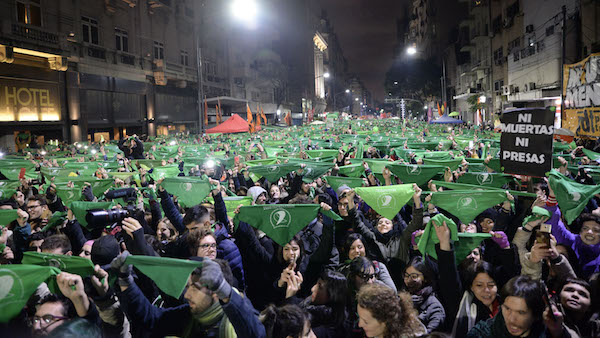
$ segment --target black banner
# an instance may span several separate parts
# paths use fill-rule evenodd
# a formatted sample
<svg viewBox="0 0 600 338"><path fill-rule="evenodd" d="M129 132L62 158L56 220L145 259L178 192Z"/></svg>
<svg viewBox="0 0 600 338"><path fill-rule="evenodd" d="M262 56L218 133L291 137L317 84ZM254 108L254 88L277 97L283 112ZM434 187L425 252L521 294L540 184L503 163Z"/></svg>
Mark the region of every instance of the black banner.
<svg viewBox="0 0 600 338"><path fill-rule="evenodd" d="M506 173L530 176L543 177L552 167L552 153L554 126L554 112L543 108L522 108L505 111L500 118L501 124L501 141L500 162L504 172Z"/></svg>

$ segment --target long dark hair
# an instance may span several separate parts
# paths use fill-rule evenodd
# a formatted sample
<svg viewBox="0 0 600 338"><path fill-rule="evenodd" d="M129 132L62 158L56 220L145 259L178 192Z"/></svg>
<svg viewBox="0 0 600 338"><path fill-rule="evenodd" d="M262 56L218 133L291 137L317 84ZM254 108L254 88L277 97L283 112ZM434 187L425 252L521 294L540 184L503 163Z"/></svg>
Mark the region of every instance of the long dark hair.
<svg viewBox="0 0 600 338"><path fill-rule="evenodd" d="M541 284L537 281L532 279L528 276L521 275L512 278L504 285L501 291L502 302L504 302L508 296L523 298L527 306L532 312L536 322L538 322L542 320L543 313L545 309L545 304L543 298L543 293Z"/></svg>
<svg viewBox="0 0 600 338"><path fill-rule="evenodd" d="M350 249L352 245L356 240L360 240L363 244L363 246L365 249L365 256L368 256L368 252L364 239L362 235L358 233L351 233L346 237L342 247L342 251L341 253L342 257L342 261L345 261L349 259L349 255Z"/></svg>
<svg viewBox="0 0 600 338"><path fill-rule="evenodd" d="M298 234L296 234L288 243L294 242L299 246L300 250L300 254L296 261L296 269L298 269L303 259L305 254L304 252L304 248L302 240ZM282 266L283 266L290 263L283 260L283 249L285 245L284 246L280 246L278 245L276 257L276 261Z"/></svg>
<svg viewBox="0 0 600 338"><path fill-rule="evenodd" d="M345 308L346 310L347 291L348 289L346 277L341 273L330 270L326 270L321 274L320 278L324 283L328 298L328 305L332 308L334 316L334 322L336 326L341 325L346 317Z"/></svg>
<svg viewBox="0 0 600 338"><path fill-rule="evenodd" d="M265 327L267 338L284 338L289 336L294 337L300 337L303 333L306 322L310 320L310 315L306 312L296 305L285 305L281 307L276 307L272 304L259 314L259 319Z"/></svg>

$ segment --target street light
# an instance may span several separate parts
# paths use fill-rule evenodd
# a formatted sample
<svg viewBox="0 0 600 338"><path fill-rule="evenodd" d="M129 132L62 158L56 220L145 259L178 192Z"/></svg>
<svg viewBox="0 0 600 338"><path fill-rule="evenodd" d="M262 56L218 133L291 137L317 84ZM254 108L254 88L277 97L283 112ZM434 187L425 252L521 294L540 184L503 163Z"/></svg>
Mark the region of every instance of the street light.
<svg viewBox="0 0 600 338"><path fill-rule="evenodd" d="M359 101L359 98L355 98L355 101Z"/></svg>
<svg viewBox="0 0 600 338"><path fill-rule="evenodd" d="M257 6L255 0L234 0L231 5L231 9L233 14L237 19L244 20L249 20L255 17L257 13Z"/></svg>
<svg viewBox="0 0 600 338"><path fill-rule="evenodd" d="M325 72L323 75L324 78L329 78L331 76L329 72Z"/></svg>
<svg viewBox="0 0 600 338"><path fill-rule="evenodd" d="M407 54L412 55L416 54L417 52L417 51L415 46L412 46L408 47L406 51L407 51Z"/></svg>
<svg viewBox="0 0 600 338"><path fill-rule="evenodd" d="M479 98L479 102L482 103L486 103L486 97L485 95L481 95Z"/></svg>
<svg viewBox="0 0 600 338"><path fill-rule="evenodd" d="M345 93L350 93L350 91L351 90L347 89L346 88Z"/></svg>

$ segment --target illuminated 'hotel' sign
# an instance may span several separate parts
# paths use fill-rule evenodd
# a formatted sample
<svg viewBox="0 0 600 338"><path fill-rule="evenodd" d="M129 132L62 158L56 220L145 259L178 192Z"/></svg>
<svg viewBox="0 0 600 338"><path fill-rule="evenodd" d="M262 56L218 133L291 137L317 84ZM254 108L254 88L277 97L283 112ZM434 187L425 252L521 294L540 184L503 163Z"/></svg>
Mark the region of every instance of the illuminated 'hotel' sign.
<svg viewBox="0 0 600 338"><path fill-rule="evenodd" d="M0 122L17 121L60 121L60 101L58 93L58 84L21 80L0 79Z"/></svg>

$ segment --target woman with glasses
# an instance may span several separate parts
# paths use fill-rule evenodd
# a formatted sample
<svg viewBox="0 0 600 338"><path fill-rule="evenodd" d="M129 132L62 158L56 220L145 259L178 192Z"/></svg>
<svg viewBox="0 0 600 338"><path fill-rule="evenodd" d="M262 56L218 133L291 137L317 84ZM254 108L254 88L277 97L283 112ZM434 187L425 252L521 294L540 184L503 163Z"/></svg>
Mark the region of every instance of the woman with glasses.
<svg viewBox="0 0 600 338"><path fill-rule="evenodd" d="M352 233L347 236L341 249L341 263L338 271L347 276L350 263L357 257L371 257L364 243L365 243L363 236L357 233ZM377 280L381 282L396 291L397 289L393 281L385 264L374 259L372 262L374 266Z"/></svg>
<svg viewBox="0 0 600 338"><path fill-rule="evenodd" d="M434 290L434 276L431 268L422 257L414 257L410 262L404 273L404 284L406 289L411 295L414 307L419 313L419 319L427 328L427 332L430 333L441 327L445 319L445 311Z"/></svg>
<svg viewBox="0 0 600 338"><path fill-rule="evenodd" d="M201 257L207 257L214 260L217 256L217 243L216 238L214 234L211 230L201 228L193 230L188 236L187 239L189 246L191 255Z"/></svg>

